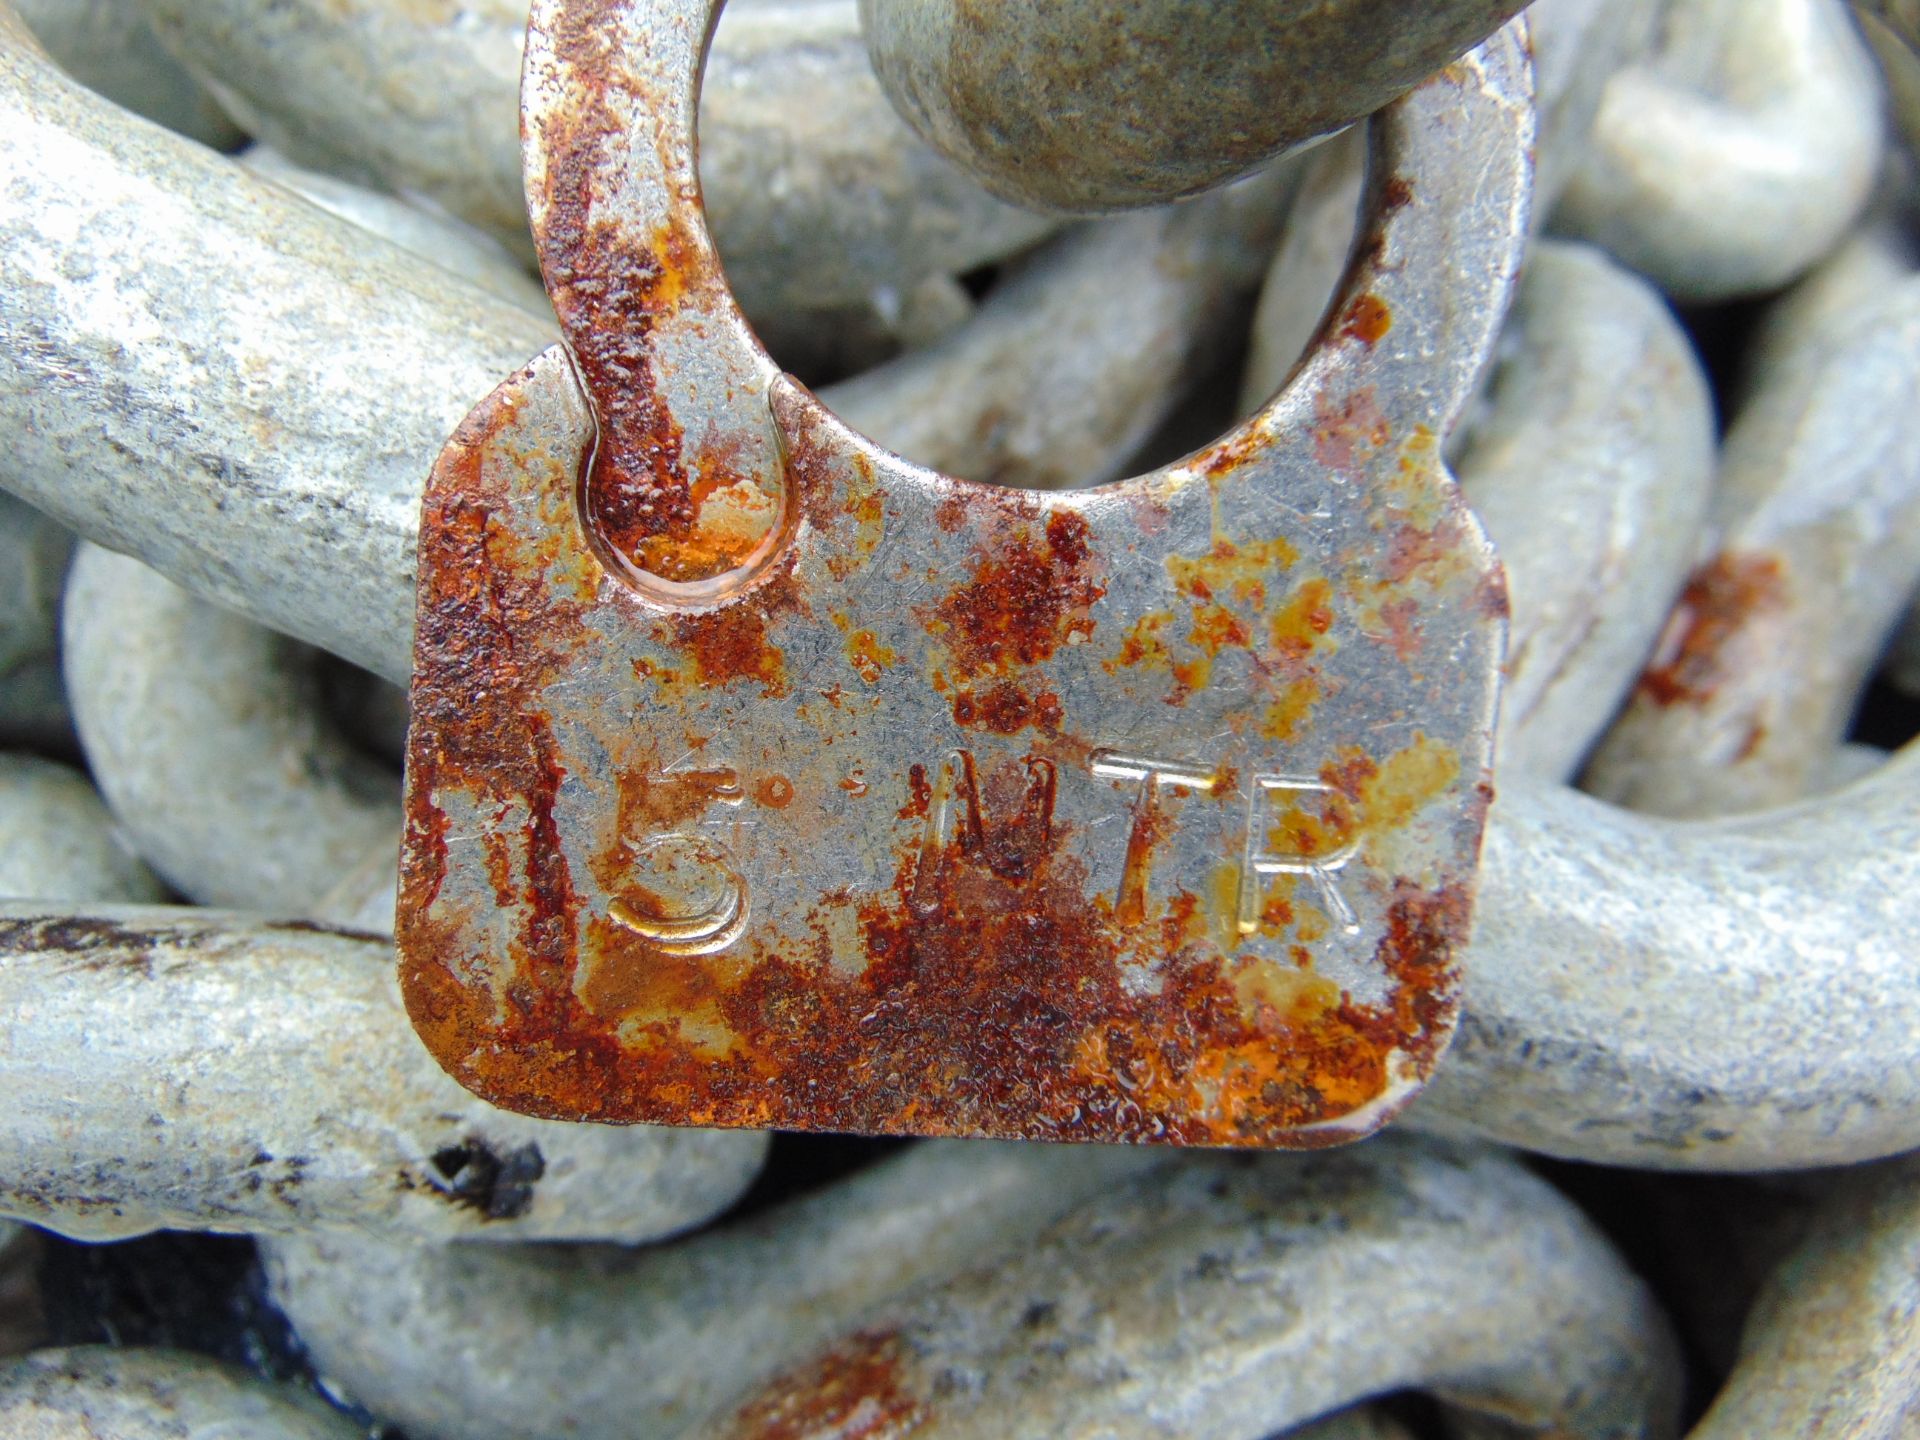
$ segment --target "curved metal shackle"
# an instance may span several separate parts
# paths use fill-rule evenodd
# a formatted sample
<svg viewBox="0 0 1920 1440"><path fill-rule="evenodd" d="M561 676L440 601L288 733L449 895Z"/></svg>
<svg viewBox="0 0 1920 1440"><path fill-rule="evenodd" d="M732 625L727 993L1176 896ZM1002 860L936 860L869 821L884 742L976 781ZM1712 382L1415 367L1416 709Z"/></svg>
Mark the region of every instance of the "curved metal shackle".
<svg viewBox="0 0 1920 1440"><path fill-rule="evenodd" d="M733 301L701 207L695 123L704 58L724 0L534 0L522 84L523 154L528 205L541 267L577 375L595 410L598 444L584 489L587 524L611 552L673 599L708 599L723 575L738 581L765 562L782 525L786 446L767 410L786 380ZM1305 364L1257 416L1185 464L1191 475L1311 423L1314 398L1336 381L1374 386L1380 408L1403 424L1449 433L1486 365L1515 281L1529 216L1534 128L1531 66L1522 22L1514 22L1375 118L1369 189L1354 265Z"/></svg>
<svg viewBox="0 0 1920 1440"><path fill-rule="evenodd" d="M1526 236L1533 114L1525 32L1511 27L1388 111L1377 128L1371 219L1318 345L1262 412L1194 457L1129 481L1045 496L959 480L901 460L848 429L770 360L733 303L701 215L693 123L712 0L542 0L531 17L523 102L530 212L571 362L550 350L476 409L444 450L425 494L398 940L409 1007L425 1043L460 1081L500 1105L550 1117L898 1133L1312 1145L1375 1129L1419 1088L1452 1035L1486 807L1507 598L1496 559L1440 459L1440 445L1487 362Z"/></svg>

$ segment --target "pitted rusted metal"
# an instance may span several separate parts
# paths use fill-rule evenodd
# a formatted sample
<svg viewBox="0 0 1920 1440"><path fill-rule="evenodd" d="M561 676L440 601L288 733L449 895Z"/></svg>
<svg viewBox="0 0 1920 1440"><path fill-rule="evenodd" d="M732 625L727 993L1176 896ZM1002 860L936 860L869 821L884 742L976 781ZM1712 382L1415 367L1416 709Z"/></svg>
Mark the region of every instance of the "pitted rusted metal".
<svg viewBox="0 0 1920 1440"><path fill-rule="evenodd" d="M715 6L703 0L545 0L530 23L524 113L530 210L568 351L548 351L481 405L442 454L425 499L399 937L407 1004L427 1045L460 1081L501 1105L553 1117L891 1132L1312 1146L1371 1131L1418 1089L1450 1036L1484 814L1506 595L1498 566L1439 458L1439 447L1485 363L1525 234L1532 109L1523 37L1504 31L1380 121L1367 238L1325 338L1290 385L1247 425L1176 466L1093 492L1021 495L920 470L849 432L768 359L732 305L700 215L692 139L700 60Z"/></svg>

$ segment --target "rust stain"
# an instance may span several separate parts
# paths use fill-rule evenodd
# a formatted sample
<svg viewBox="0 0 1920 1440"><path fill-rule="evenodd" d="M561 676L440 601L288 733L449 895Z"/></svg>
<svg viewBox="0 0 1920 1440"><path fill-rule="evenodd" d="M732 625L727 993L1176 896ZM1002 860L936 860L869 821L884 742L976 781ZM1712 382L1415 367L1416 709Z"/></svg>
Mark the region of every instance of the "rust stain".
<svg viewBox="0 0 1920 1440"><path fill-rule="evenodd" d="M935 513L946 570L895 546L890 577L933 597L913 611L921 632L869 629L803 587L827 573L850 594L885 536L890 512L866 458L843 455L805 423L788 437L789 552L728 601L704 610L646 601L622 630L605 624L599 569L554 540L521 538L506 490L480 457L516 420L511 386L477 410L441 458L423 519L416 711L400 911L405 999L423 1040L464 1085L515 1110L564 1119L1219 1145L1332 1142L1302 1131L1378 1099L1408 1060L1422 1074L1450 1029L1471 884L1445 870L1419 887L1370 862L1341 877L1387 925L1371 953L1390 999L1364 1004L1315 967L1311 946L1339 929L1347 905L1327 880L1360 841L1409 829L1462 780L1456 752L1419 735L1397 753L1343 751L1319 771L1326 789L1252 770L1271 761L1250 738L1296 743L1340 678L1321 666L1354 636L1408 663L1421 645L1416 601L1380 591L1452 581L1460 522L1410 504L1354 553L1386 554L1366 581L1305 573L1288 538L1233 538L1221 522L1252 434L1205 454L1215 525L1204 553L1166 557L1165 609L1117 623L1077 663L1135 672L1124 689L1176 704L1230 675L1249 703L1230 715L1236 762L1163 804L1156 771L1133 800L1120 876L1088 874L1091 834L1057 799L1064 776L1087 776L1095 751L1064 714L1080 671L1047 663L1093 640L1109 577L1084 513L1067 504L954 484ZM597 537L655 577L707 580L758 556L782 511L731 444L690 445L654 388L649 325L719 277L699 237L668 229L625 251L586 179L555 179L547 235L556 303L631 318L577 355L587 385L604 398L599 447L577 485ZM907 1435L925 1416L898 1381L899 1337L871 1333L795 1372L735 1415L739 1434ZM803 840L854 811L878 821L859 832L861 879L820 895L757 894L768 852L726 848L777 824ZM1371 388L1317 401L1311 441L1322 464L1354 475L1379 469L1395 437ZM875 769L888 686L906 679L939 695L961 734L937 734L905 777ZM666 714L626 734L553 698L591 650L594 676L633 674L636 704ZM613 139L615 105L589 92L545 141L556 176L591 177ZM1205 804L1209 822L1242 835L1186 889L1162 851L1178 822ZM806 753L780 732L751 754L730 751L726 719L764 701L790 701ZM584 69L618 71L583 17L613 2L589 0L555 39ZM1373 346L1394 324L1379 297L1361 296L1342 313L1341 333ZM501 953L470 943L475 916L439 909L452 843L462 858L458 904L483 910ZM599 839L572 860L584 784ZM609 636L635 636L657 653L626 661Z"/></svg>
<svg viewBox="0 0 1920 1440"><path fill-rule="evenodd" d="M784 698L792 688L783 652L770 638L770 625L782 615L802 611L797 583L789 572L714 610L677 614L659 624L663 639L692 662L693 675L701 686L723 686L737 682L758 683L763 698Z"/></svg>
<svg viewBox="0 0 1920 1440"><path fill-rule="evenodd" d="M1123 636L1119 649L1113 659L1103 662L1103 668L1111 675L1123 669L1145 666L1167 668L1171 667L1171 655L1164 637L1173 624L1172 612L1162 611L1141 615Z"/></svg>
<svg viewBox="0 0 1920 1440"><path fill-rule="evenodd" d="M1298 738L1321 694L1321 688L1315 680L1303 678L1288 682L1276 700L1267 705L1263 713L1260 732L1264 738L1280 742L1289 742Z"/></svg>
<svg viewBox="0 0 1920 1440"><path fill-rule="evenodd" d="M1303 582L1293 591L1285 605L1275 613L1270 624L1270 639L1274 653L1282 662L1297 666L1305 661L1324 640L1333 625L1332 586L1325 578L1315 577Z"/></svg>
<svg viewBox="0 0 1920 1440"><path fill-rule="evenodd" d="M684 679L679 672L646 657L635 657L630 664L636 679L663 689L679 685Z"/></svg>
<svg viewBox="0 0 1920 1440"><path fill-rule="evenodd" d="M1381 762L1376 773L1362 781L1359 788L1360 809L1366 828L1376 831L1401 828L1412 820L1415 814L1452 786L1459 776L1459 758L1453 750L1417 733L1411 744Z"/></svg>
<svg viewBox="0 0 1920 1440"><path fill-rule="evenodd" d="M1509 588L1504 567L1497 565L1483 577L1475 591L1475 610L1481 616L1504 624L1511 619L1511 605Z"/></svg>
<svg viewBox="0 0 1920 1440"><path fill-rule="evenodd" d="M1388 586L1397 587L1405 584L1410 577L1428 567L1454 561L1462 539L1462 525L1457 516L1442 515L1432 526L1423 529L1411 524L1399 524L1389 538L1386 558L1380 579ZM1504 585L1499 593L1504 597Z"/></svg>
<svg viewBox="0 0 1920 1440"><path fill-rule="evenodd" d="M889 507L870 458L862 452L845 453L819 434L825 412L813 404L786 406L782 425L786 483L794 508L821 535L833 535L834 543L824 548L823 558L829 575L837 582L847 583L870 562L887 534ZM811 401L811 395L789 376L785 382Z"/></svg>
<svg viewBox="0 0 1920 1440"><path fill-rule="evenodd" d="M1034 694L1014 682L1002 681L981 692L962 690L953 694L953 715L957 725L1005 736L1015 735L1030 727L1057 732L1065 716L1058 694L1044 690Z"/></svg>
<svg viewBox="0 0 1920 1440"><path fill-rule="evenodd" d="M1721 554L1697 570L1690 579L1666 625L1651 662L1639 681L1638 692L1657 706L1667 707L1682 704L1700 706L1710 702L1727 674L1727 652L1736 638L1759 618L1781 611L1786 602L1786 583L1781 560L1775 554Z"/></svg>
<svg viewBox="0 0 1920 1440"><path fill-rule="evenodd" d="M1263 732L1270 738L1290 738L1321 695L1316 669L1309 661L1316 650L1329 644L1335 618L1332 583L1321 577L1305 577L1273 607L1269 587L1299 560L1297 548L1283 537L1240 543L1217 533L1207 552L1197 556L1171 555L1164 562L1176 591L1188 600L1186 633L1175 641L1176 616L1170 611L1151 612L1136 619L1102 667L1111 675L1129 669L1162 670L1173 679L1166 701L1177 706L1211 683L1215 661L1228 650L1243 650L1254 657L1254 683L1269 701Z"/></svg>
<svg viewBox="0 0 1920 1440"><path fill-rule="evenodd" d="M755 785L754 798L760 804L768 808L783 809L793 801L795 791L792 783L784 776L775 774L764 777Z"/></svg>
<svg viewBox="0 0 1920 1440"><path fill-rule="evenodd" d="M1328 468L1342 473L1357 474L1371 453L1387 446L1392 440L1391 428L1372 387L1363 387L1337 402L1324 391L1315 395L1315 412L1312 434L1316 458Z"/></svg>
<svg viewBox="0 0 1920 1440"><path fill-rule="evenodd" d="M1193 461L1198 473L1213 482L1227 477L1264 452L1267 441L1258 425L1249 425L1222 439L1198 454Z"/></svg>
<svg viewBox="0 0 1920 1440"><path fill-rule="evenodd" d="M734 1440L904 1440L922 1427L930 1414L907 1390L901 1376L908 1359L898 1335L880 1330L858 1333L811 1361L768 1384L736 1412L721 1434Z"/></svg>
<svg viewBox="0 0 1920 1440"><path fill-rule="evenodd" d="M877 685L886 671L898 663L898 655L892 648L883 644L871 630L854 628L850 619L842 613L836 613L831 617L844 636L844 648L850 665L863 682L869 685Z"/></svg>
<svg viewBox="0 0 1920 1440"><path fill-rule="evenodd" d="M1338 336L1355 340L1370 348L1376 344L1392 329L1393 319L1390 307L1375 294L1366 293L1357 297L1350 303L1342 317L1337 330Z"/></svg>
<svg viewBox="0 0 1920 1440"><path fill-rule="evenodd" d="M965 527L971 515L971 511L966 495L962 492L954 492L944 498L935 510L934 519L937 528L948 534L955 534Z"/></svg>
<svg viewBox="0 0 1920 1440"><path fill-rule="evenodd" d="M1156 916L1141 898L1090 898L1088 880L1053 809L1051 767L1032 760L962 777L963 816L902 855L891 895L825 897L807 918L819 934L851 925L866 963L851 973L812 947L758 945L722 964L666 955L596 917L585 931L593 978L584 1003L560 982L528 992L503 1019L438 965L414 966L408 992L438 1053L460 1057L460 1077L484 1094L509 1093L534 1112L700 1124L815 1126L878 1132L1128 1138L1198 1144L1258 1143L1280 1131L1343 1114L1381 1092L1392 1051L1428 1056L1450 1013L1454 953L1464 934L1465 901L1459 887L1396 894L1393 926L1375 954L1398 993L1388 1006L1367 1006L1308 982L1248 978L1243 963L1194 946L1209 909L1181 891ZM1361 804L1289 820L1310 833L1287 844L1338 845L1337 823L1361 827L1433 778L1429 769L1401 777L1390 763L1362 784ZM1151 994L1125 986L1120 962L1144 934L1165 959ZM938 818L930 776L919 776L908 812ZM1280 920L1289 908L1269 902L1266 915Z"/></svg>
<svg viewBox="0 0 1920 1440"><path fill-rule="evenodd" d="M581 1000L595 1016L640 1016L653 1022L675 1024L691 1046L698 1049L706 1033L725 1035L725 1020L720 1005L721 993L710 968L701 959L656 951L645 966L597 966L582 988ZM594 917L589 926L603 944L611 943L616 927L632 931L635 926L617 912L622 902L615 902L616 910L608 916L612 924ZM662 907L641 918L660 919L671 912ZM725 1054L724 1042L718 1052Z"/></svg>
<svg viewBox="0 0 1920 1440"><path fill-rule="evenodd" d="M1187 641L1209 659L1216 659L1225 649L1247 649L1252 638L1251 628L1246 621L1224 606L1204 604L1194 607L1191 613Z"/></svg>
<svg viewBox="0 0 1920 1440"><path fill-rule="evenodd" d="M1347 747L1339 760L1327 764L1320 770L1320 779L1351 800L1358 801L1365 787L1374 781L1379 773L1379 767L1368 753L1356 747Z"/></svg>
<svg viewBox="0 0 1920 1440"><path fill-rule="evenodd" d="M1300 792L1295 801L1271 815L1265 840L1270 851L1312 858L1330 856L1348 846L1363 829L1359 809L1337 793Z"/></svg>
<svg viewBox="0 0 1920 1440"><path fill-rule="evenodd" d="M740 680L758 681L766 698L784 697L790 689L783 653L768 641L766 617L751 605L733 605L718 612L675 617L676 643L693 659L697 678L702 685L721 685Z"/></svg>
<svg viewBox="0 0 1920 1440"><path fill-rule="evenodd" d="M727 446L709 446L689 455L683 433L657 388L649 342L657 320L683 303L690 292L721 285L708 250L675 219L640 243L629 242L620 221L602 213L602 177L628 132L610 93L624 69L610 49L620 30L609 18L606 0L571 6L554 18L553 48L572 78L571 104L543 121L542 143L548 157L542 248L550 296L570 339L578 371L598 409L601 435L584 480L585 510L606 546L644 573L674 582L701 581L739 569L760 552L778 520L779 501Z"/></svg>
<svg viewBox="0 0 1920 1440"><path fill-rule="evenodd" d="M1291 803L1271 813L1265 840L1271 852L1309 857L1331 856L1361 838L1403 830L1428 806L1453 787L1461 772L1456 752L1423 734L1416 734L1408 745L1376 763L1366 752L1351 746L1321 770L1321 781L1330 787L1328 792L1297 791Z"/></svg>
<svg viewBox="0 0 1920 1440"><path fill-rule="evenodd" d="M1179 593L1204 602L1230 598L1235 603L1257 607L1265 603L1267 585L1277 572L1289 569L1299 560L1298 548L1282 536L1255 542L1238 542L1216 535L1208 552L1198 557L1170 555L1165 562L1168 573Z"/></svg>
<svg viewBox="0 0 1920 1440"><path fill-rule="evenodd" d="M1311 971L1310 954L1304 947L1295 947L1296 970L1285 970L1272 966L1243 966L1232 977L1243 1008L1257 1023L1272 1029L1307 1027L1319 1021L1341 1004L1343 994L1336 983Z"/></svg>
<svg viewBox="0 0 1920 1440"><path fill-rule="evenodd" d="M641 836L673 829L703 813L715 800L738 799L743 793L738 773L729 767L663 773L646 768L621 773L617 777L617 827L623 835Z"/></svg>
<svg viewBox="0 0 1920 1440"><path fill-rule="evenodd" d="M1417 622L1420 611L1420 602L1409 595L1380 605L1378 615L1389 645L1402 663L1411 663L1418 655L1423 643L1423 637Z"/></svg>
<svg viewBox="0 0 1920 1440"><path fill-rule="evenodd" d="M1054 513L1042 528L1016 509L1016 518L1002 523L977 552L972 576L936 605L920 610L922 620L945 643L957 675L964 679L1041 664L1060 646L1089 638L1095 629L1090 610L1106 589L1094 576L1086 520L1071 512ZM1017 506L1023 497L1010 497L1006 504Z"/></svg>

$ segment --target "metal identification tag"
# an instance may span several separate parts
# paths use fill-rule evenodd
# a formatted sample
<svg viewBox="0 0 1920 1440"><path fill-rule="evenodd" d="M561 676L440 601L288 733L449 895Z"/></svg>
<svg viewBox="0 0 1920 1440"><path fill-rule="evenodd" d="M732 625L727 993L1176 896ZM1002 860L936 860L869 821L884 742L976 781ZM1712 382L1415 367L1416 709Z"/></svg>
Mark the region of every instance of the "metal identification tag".
<svg viewBox="0 0 1920 1440"><path fill-rule="evenodd" d="M1441 460L1440 445L1488 357L1524 240L1532 117L1525 44L1505 31L1378 118L1371 197L1354 266L1320 340L1283 391L1252 421L1179 465L1081 493L1024 493L953 479L910 464L849 431L770 361L733 305L706 230L696 187L693 118L715 0L537 0L522 92L527 184L546 281L567 338L483 401L443 451L424 499L399 936L403 989L419 1035L462 1084L507 1109L581 1120L1214 1145L1320 1145L1370 1132L1417 1092L1451 1037L1474 897L1504 632L1503 574Z"/></svg>

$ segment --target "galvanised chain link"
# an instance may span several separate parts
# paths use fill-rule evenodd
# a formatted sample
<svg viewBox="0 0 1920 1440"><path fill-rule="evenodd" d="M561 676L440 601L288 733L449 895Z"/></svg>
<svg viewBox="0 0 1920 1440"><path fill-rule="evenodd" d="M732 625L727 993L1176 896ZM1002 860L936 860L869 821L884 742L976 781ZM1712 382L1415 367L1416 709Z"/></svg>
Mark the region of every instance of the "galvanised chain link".
<svg viewBox="0 0 1920 1440"><path fill-rule="evenodd" d="M733 1436L1631 1436L1895 1438L1920 1424L1920 957L1920 753L1900 752L1920 689L1920 281L1910 140L1920 133L1920 10L1894 0L1541 0L1475 54L1531 45L1539 172L1512 306L1484 266L1393 318L1403 335L1500 334L1447 455L1505 565L1511 610L1493 786L1457 1036L1390 1133L1316 1157L925 1140L808 1188L839 1151L755 1132L596 1126L507 1114L456 1085L413 1035L395 982L391 934L422 495L440 449L476 403L560 336L532 259L515 113L528 6L508 0L17 0L0 18L0 700L0 1215L0 1430L11 1436ZM948 475L1054 491L1143 472L1257 412L1315 350L1350 256L1368 159L1356 132L1262 162L1399 97L1494 32L1515 4L984 7L944 0L733 0L719 22L701 96L701 182L726 280L772 354L854 430ZM257 1236L250 1281L201 1305L209 1317L251 1296L245 1345L148 1324L75 1285L75 1239L124 1241L161 1229ZM190 1290L220 1242L192 1239L166 1284Z"/></svg>

